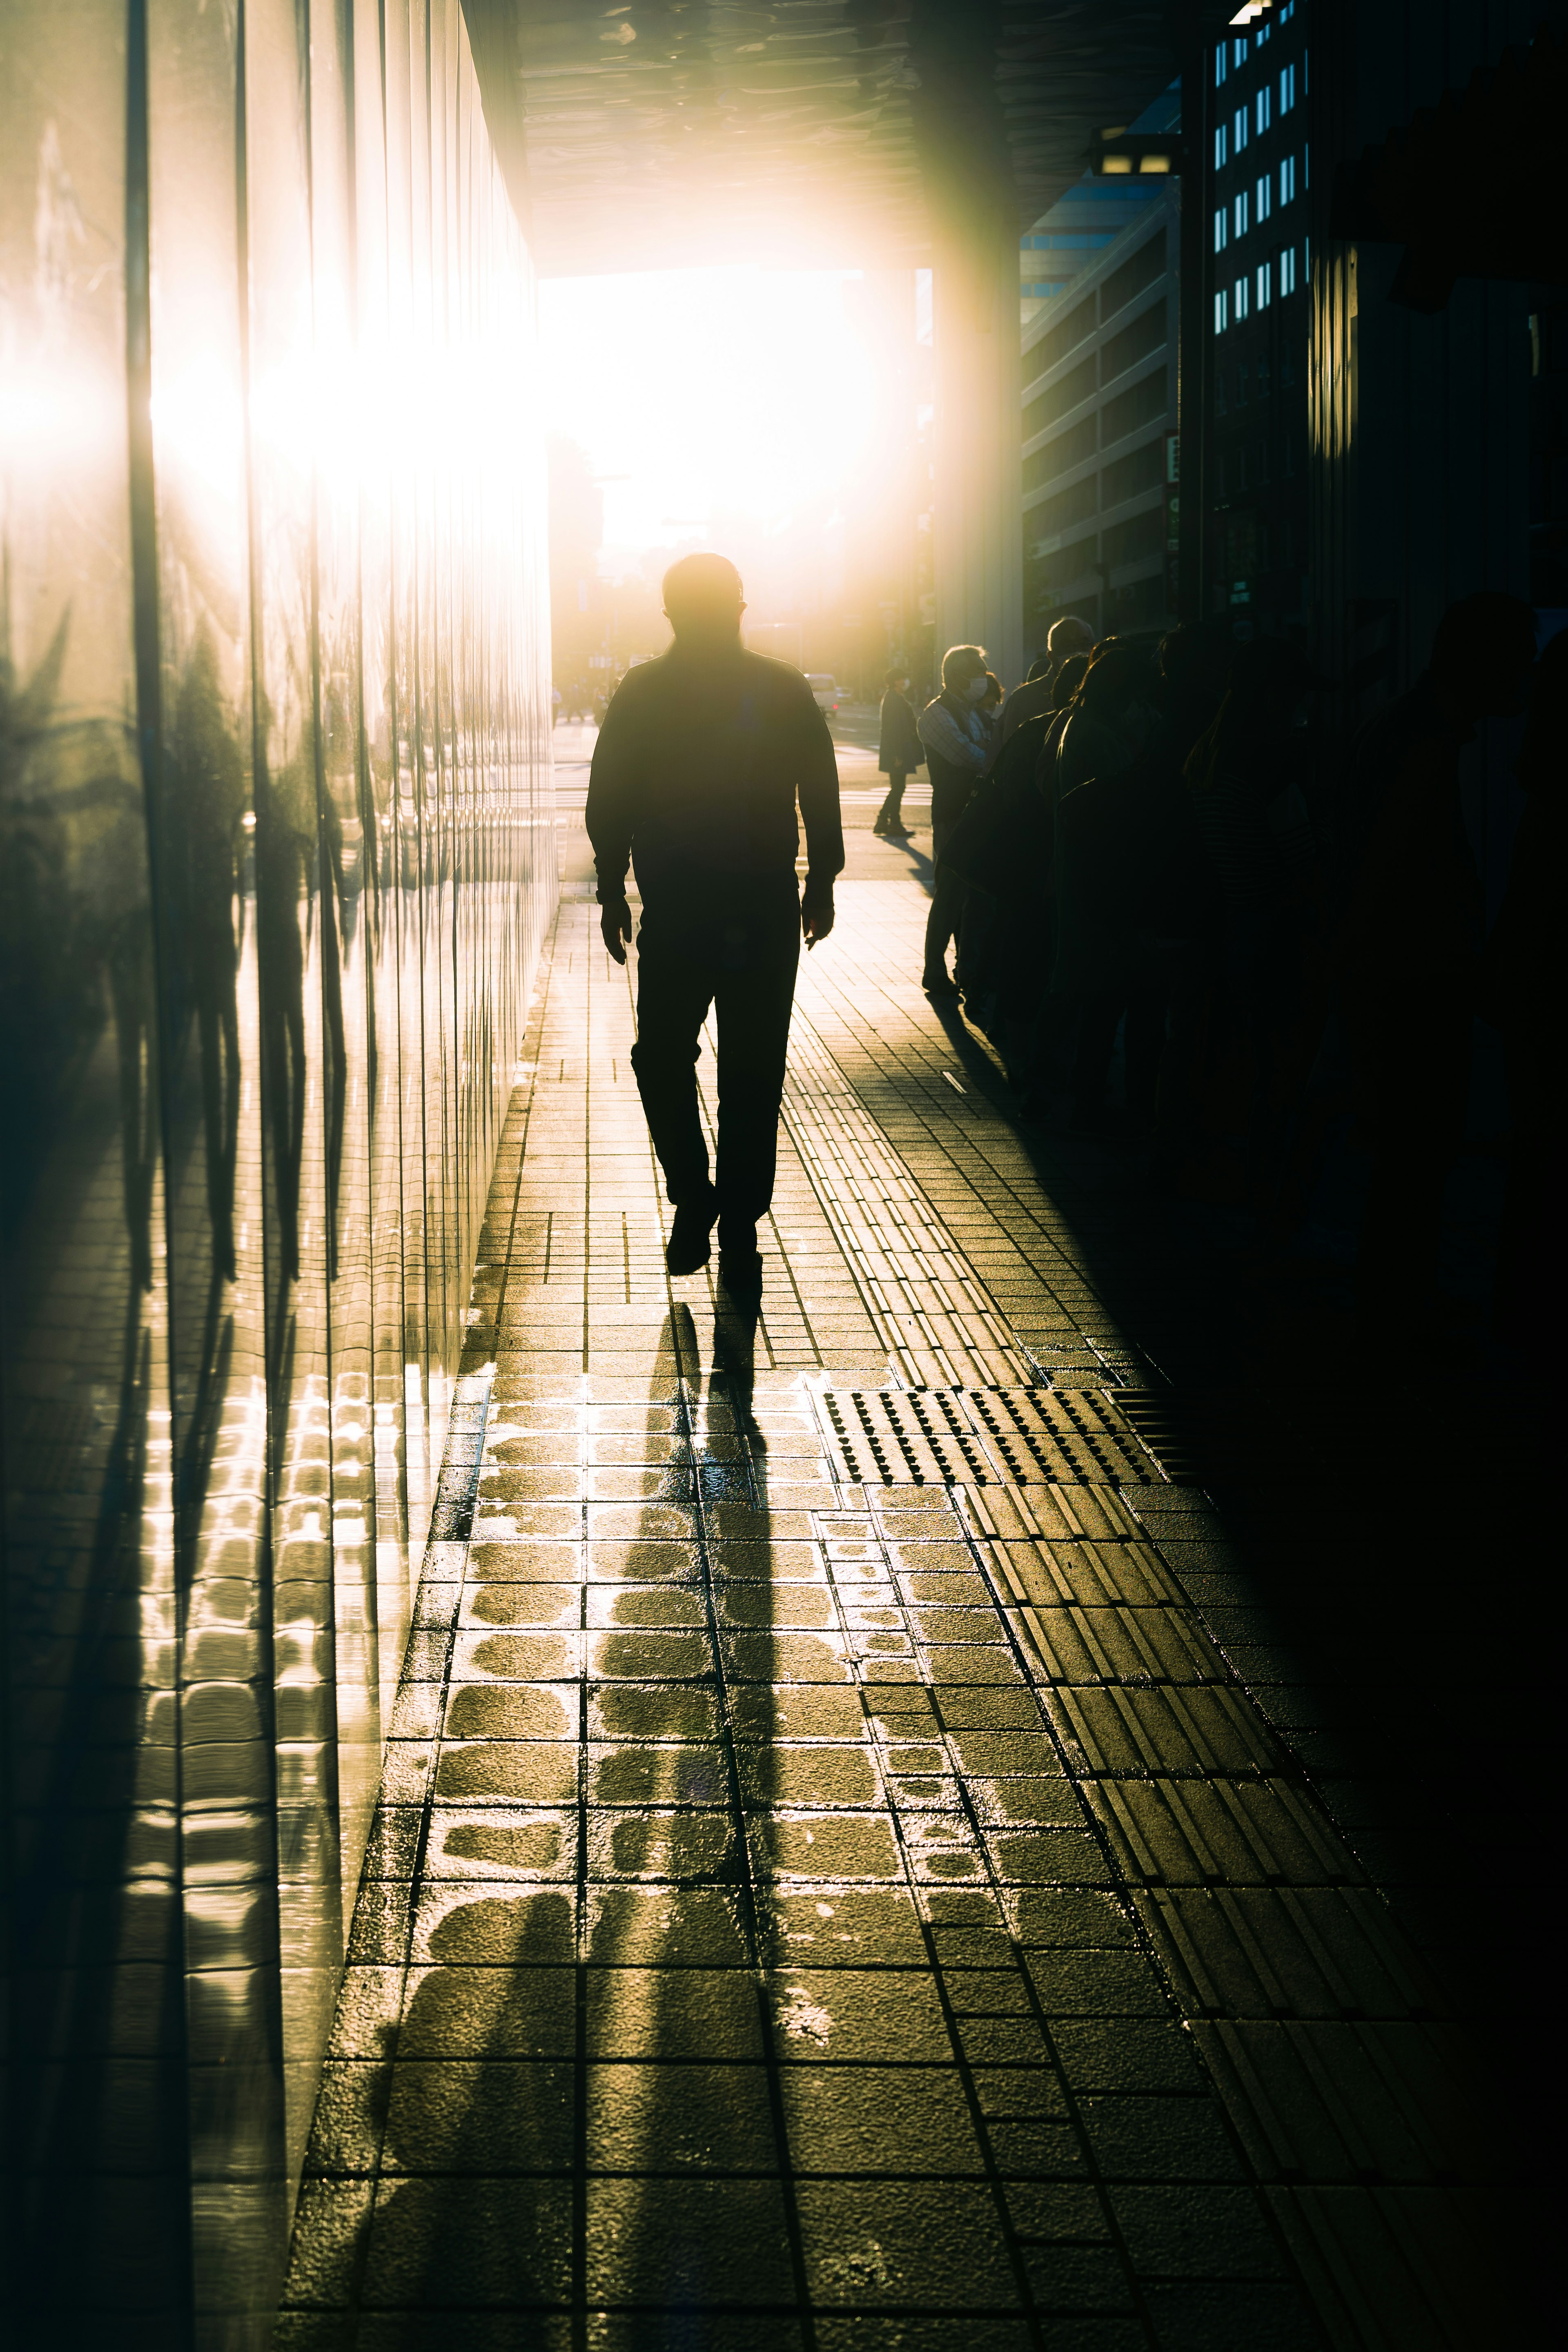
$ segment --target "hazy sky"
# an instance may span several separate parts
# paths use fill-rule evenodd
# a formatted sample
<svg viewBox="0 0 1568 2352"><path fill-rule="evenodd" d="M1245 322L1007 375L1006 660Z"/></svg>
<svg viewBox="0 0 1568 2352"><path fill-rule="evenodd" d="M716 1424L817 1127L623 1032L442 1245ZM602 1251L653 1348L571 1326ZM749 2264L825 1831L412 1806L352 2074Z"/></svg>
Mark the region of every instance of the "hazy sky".
<svg viewBox="0 0 1568 2352"><path fill-rule="evenodd" d="M816 505L860 457L870 425L870 380L862 348L845 324L841 291L847 271L790 272L742 267L543 281L540 290L547 424L584 446L596 475L627 478L605 481L605 544L623 551L666 545L685 536L700 541L714 513L742 515L775 530L803 504Z"/></svg>

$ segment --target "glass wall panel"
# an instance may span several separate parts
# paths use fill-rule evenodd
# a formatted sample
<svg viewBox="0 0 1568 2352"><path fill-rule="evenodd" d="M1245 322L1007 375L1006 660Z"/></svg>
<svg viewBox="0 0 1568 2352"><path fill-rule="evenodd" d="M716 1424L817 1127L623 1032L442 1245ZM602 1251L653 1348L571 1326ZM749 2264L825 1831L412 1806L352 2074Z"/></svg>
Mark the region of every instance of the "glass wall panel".
<svg viewBox="0 0 1568 2352"><path fill-rule="evenodd" d="M164 1237L163 1059L146 782L158 775L156 594L133 564L133 541L148 541L145 430L139 438L134 497L127 385L146 397L146 151L137 108L146 89L146 47L101 0L66 0L57 8L8 15L0 47L0 1328L4 1469L5 1926L7 1974L6 2309L24 2341L47 2342L52 2314L75 2305L80 2334L118 2298L149 2341L178 2343L187 2301L189 2201L176 1684L179 1630L171 1454L170 1298Z"/></svg>
<svg viewBox="0 0 1568 2352"><path fill-rule="evenodd" d="M38 2342L240 2347L265 2344L431 1506L487 1181L553 886L541 450L531 388L531 272L491 157L458 0L5 4L0 119L0 1434L4 1446L3 1856L7 2011L7 2304Z"/></svg>

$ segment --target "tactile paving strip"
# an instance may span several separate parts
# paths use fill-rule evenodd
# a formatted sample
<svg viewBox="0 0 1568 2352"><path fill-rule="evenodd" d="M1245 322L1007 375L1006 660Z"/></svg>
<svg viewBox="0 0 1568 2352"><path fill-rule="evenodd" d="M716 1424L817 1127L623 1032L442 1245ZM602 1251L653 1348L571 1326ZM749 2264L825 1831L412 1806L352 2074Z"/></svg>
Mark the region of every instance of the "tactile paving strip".
<svg viewBox="0 0 1568 2352"><path fill-rule="evenodd" d="M850 1485L1000 1485L1083 1484L1144 1485L1163 1482L1164 1472L1106 1396L1091 1391L1059 1391L1033 1388L824 1390L816 1392L818 1415L839 1478Z"/></svg>

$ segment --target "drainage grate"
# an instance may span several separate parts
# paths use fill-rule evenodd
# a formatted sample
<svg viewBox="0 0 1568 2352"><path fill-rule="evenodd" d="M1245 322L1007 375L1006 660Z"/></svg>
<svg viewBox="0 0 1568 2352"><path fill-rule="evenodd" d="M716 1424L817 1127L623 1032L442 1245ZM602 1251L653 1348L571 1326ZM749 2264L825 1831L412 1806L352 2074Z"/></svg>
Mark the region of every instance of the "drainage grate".
<svg viewBox="0 0 1568 2352"><path fill-rule="evenodd" d="M1328 1384L1286 1389L1274 1382L1240 1391L1130 1390L1118 1396L1119 1407L1171 1481L1215 1490L1279 1484L1308 1472L1315 1484L1353 1485L1384 1475L1387 1462L1442 1462L1447 1473L1468 1462L1488 1477L1503 1472L1495 1434L1479 1431L1473 1406L1445 1426L1436 1424L1433 1398L1415 1392L1404 1401L1384 1393L1373 1407L1363 1397ZM1377 1432L1377 1450L1368 1449L1369 1430Z"/></svg>
<svg viewBox="0 0 1568 2352"><path fill-rule="evenodd" d="M1069 1483L1151 1484L1163 1475L1137 1434L1101 1391L1032 1389L943 1389L818 1391L818 1413L842 1479L853 1484L965 1485Z"/></svg>

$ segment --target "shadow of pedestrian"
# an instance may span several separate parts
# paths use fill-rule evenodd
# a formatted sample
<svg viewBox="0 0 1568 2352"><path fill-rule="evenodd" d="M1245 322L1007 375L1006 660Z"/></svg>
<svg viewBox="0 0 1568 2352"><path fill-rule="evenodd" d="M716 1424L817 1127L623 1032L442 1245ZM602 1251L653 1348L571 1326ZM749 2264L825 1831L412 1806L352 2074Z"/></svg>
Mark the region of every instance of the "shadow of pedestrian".
<svg viewBox="0 0 1568 2352"><path fill-rule="evenodd" d="M581 1543L475 1547L459 1633L416 1902L413 1954L395 2063L384 2070L385 2140L354 2343L406 2352L515 2345L520 2314L553 2312L576 2344L595 2314L593 2341L651 2347L725 2341L723 2313L793 2314L800 2267L783 2185L776 2073L769 2051L761 1958L766 1934L745 1830L744 1787L766 1783L774 1710L765 1456L750 1414L752 1343L744 1318L721 1313L708 1381L689 1311L677 1306L665 1323L643 1401L618 1396L580 1404L588 1498ZM592 1497L636 1484L643 1499L630 1509ZM728 1544L725 1516L738 1513L742 1540Z"/></svg>

